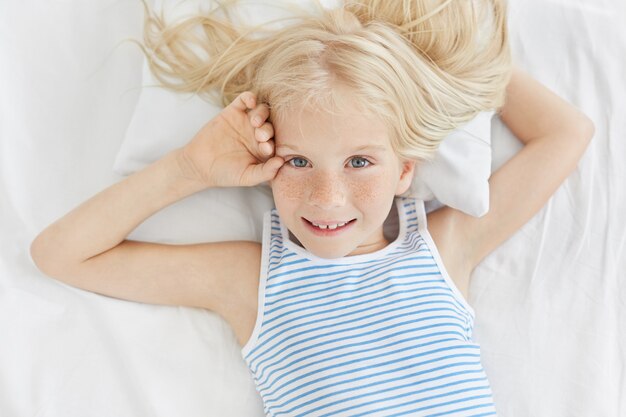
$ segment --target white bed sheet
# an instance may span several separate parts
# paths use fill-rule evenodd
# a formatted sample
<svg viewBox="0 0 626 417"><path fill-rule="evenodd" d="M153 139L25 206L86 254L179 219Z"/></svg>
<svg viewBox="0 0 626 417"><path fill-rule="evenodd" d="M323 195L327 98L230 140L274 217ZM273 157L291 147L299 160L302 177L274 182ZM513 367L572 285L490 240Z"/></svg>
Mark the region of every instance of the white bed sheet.
<svg viewBox="0 0 626 417"><path fill-rule="evenodd" d="M140 35L142 12L138 2L121 0L45 2L0 2L0 417L136 416L262 416L262 407L231 330L216 314L197 309L154 306L117 300L74 289L44 277L33 265L28 254L29 243L43 227L104 187L120 179L111 169L136 102L141 82L141 55L128 45L112 49L122 38ZM575 171L540 212L474 270L469 298L477 313L475 330L500 416L626 416L626 169L623 161L626 156L626 4L620 0L582 1L510 0L511 40L517 64L589 115L597 125L595 138ZM521 147L497 119L493 131L494 170ZM180 240L172 207L152 217L141 226L144 233L171 231L172 240ZM265 205L266 195L251 198ZM193 198L176 206L193 205Z"/></svg>

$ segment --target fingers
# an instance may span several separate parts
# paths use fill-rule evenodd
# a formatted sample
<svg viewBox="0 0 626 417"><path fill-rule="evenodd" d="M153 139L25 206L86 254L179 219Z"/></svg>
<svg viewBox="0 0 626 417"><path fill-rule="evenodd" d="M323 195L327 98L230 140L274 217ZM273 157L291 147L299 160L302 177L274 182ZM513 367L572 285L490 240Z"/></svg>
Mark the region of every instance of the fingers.
<svg viewBox="0 0 626 417"><path fill-rule="evenodd" d="M255 127L254 132L254 136L258 143L258 148L261 154L268 157L274 153L274 144L272 139L274 136L274 129L272 123L265 121L268 119L270 112L268 106L262 103L255 107L249 114L251 124Z"/></svg>
<svg viewBox="0 0 626 417"><path fill-rule="evenodd" d="M259 128L263 126L269 117L270 113L269 107L265 103L261 103L248 113L249 118L251 123L254 127Z"/></svg>
<svg viewBox="0 0 626 417"><path fill-rule="evenodd" d="M245 91L238 96L230 105L235 107L236 109L244 112L250 109L254 109L256 105L256 95L249 91Z"/></svg>
<svg viewBox="0 0 626 417"><path fill-rule="evenodd" d="M249 91L240 94L231 104L239 110L246 112L250 122L254 129L254 136L257 142L258 150L261 155L265 157L271 156L274 152L274 144L272 139L274 135L274 129L272 124L267 121L270 114L270 110L266 103L257 104L255 94Z"/></svg>
<svg viewBox="0 0 626 417"><path fill-rule="evenodd" d="M261 169L261 181L268 181L274 178L284 163L284 160L280 157L276 156L269 159L269 160L262 164Z"/></svg>
<svg viewBox="0 0 626 417"><path fill-rule="evenodd" d="M277 156L275 156L262 163L249 166L242 177L242 185L247 186L253 186L273 179L284 164L284 160Z"/></svg>
<svg viewBox="0 0 626 417"><path fill-rule="evenodd" d="M230 105L233 106L237 109L242 111L247 112L250 122L254 127L259 128L263 127L270 114L269 107L264 103L262 103L257 106L256 99L256 95L249 91L247 91L240 94Z"/></svg>
<svg viewBox="0 0 626 417"><path fill-rule="evenodd" d="M259 148L262 149L264 144L271 144L273 150L273 143L274 131L273 126L269 123L265 123L261 128L255 129L254 136L258 143L259 141ZM267 146L266 149L270 149Z"/></svg>
<svg viewBox="0 0 626 417"><path fill-rule="evenodd" d="M259 141L266 141L270 139L274 136L274 129L272 124L268 122L266 122L261 126L257 128L255 128L255 138Z"/></svg>
<svg viewBox="0 0 626 417"><path fill-rule="evenodd" d="M274 148L273 141L269 141L267 142L263 142L259 143L259 150L263 155L267 155L268 156L273 154L274 152Z"/></svg>
<svg viewBox="0 0 626 417"><path fill-rule="evenodd" d="M259 151L262 156L267 157L274 153L274 140L272 139L274 135L274 129L270 122L265 123L259 128L254 129L254 136L257 142L257 147Z"/></svg>

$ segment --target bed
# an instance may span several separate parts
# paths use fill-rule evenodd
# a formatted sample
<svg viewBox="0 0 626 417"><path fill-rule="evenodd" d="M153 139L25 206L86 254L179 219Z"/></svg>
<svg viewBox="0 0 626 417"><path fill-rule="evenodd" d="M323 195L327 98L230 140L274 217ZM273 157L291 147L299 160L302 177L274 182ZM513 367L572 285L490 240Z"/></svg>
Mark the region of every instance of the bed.
<svg viewBox="0 0 626 417"><path fill-rule="evenodd" d="M119 162L132 126L142 121L136 115L146 89L143 59L137 48L119 42L126 38L140 38L143 13L140 1L120 0L46 2L38 0L0 3L0 417L217 416L262 416L263 408L230 327L217 315L206 310L133 303L78 290L45 277L34 265L29 254L30 242L44 227L103 188L123 178ZM482 358L500 416L585 416L626 417L626 163L626 4L621 0L509 0L510 39L516 64L588 115L595 123L595 136L577 168L536 216L489 256L472 273L469 301L476 311L475 337L482 347ZM170 243L224 239L260 239L260 214L272 205L268 189L257 188L245 192L201 192L154 215L131 234L132 238ZM521 144L496 116L491 121L490 170L495 170L520 149ZM221 228L207 207L216 203L231 215Z"/></svg>

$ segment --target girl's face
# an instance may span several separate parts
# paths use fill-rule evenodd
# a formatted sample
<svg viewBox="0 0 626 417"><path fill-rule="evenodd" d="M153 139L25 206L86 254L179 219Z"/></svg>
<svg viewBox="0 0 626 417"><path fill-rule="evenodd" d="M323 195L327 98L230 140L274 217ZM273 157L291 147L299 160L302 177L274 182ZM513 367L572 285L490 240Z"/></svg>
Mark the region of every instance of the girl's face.
<svg viewBox="0 0 626 417"><path fill-rule="evenodd" d="M325 258L335 258L372 252L380 249L388 244L383 235L383 223L392 208L394 196L407 191L413 176L414 162L402 162L393 150L384 125L374 117L356 112L333 115L327 112L305 109L298 120L299 112L295 111L289 114L283 124L274 123L276 154L284 159L285 163L271 183L275 203L282 220L290 231L307 250L317 256Z"/></svg>

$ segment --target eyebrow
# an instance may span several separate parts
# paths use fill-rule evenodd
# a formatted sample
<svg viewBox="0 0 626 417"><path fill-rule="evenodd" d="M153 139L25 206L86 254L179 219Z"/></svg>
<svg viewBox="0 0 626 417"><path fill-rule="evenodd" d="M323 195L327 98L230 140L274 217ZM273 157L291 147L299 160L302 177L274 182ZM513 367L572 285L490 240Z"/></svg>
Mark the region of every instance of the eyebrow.
<svg viewBox="0 0 626 417"><path fill-rule="evenodd" d="M383 151L387 150L387 148L381 145L364 145L351 149L351 152L372 151ZM278 145L275 149L287 148L294 151L299 152L301 151L296 147L292 145Z"/></svg>

